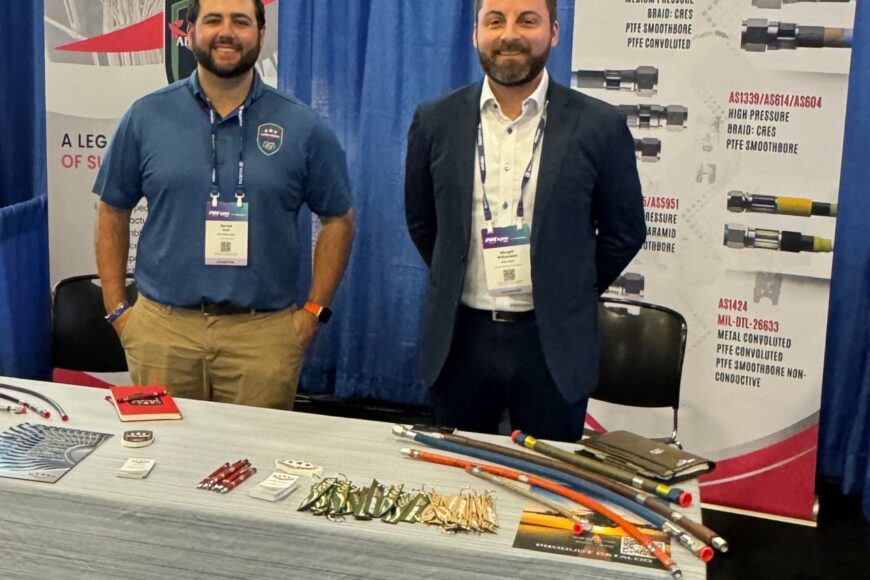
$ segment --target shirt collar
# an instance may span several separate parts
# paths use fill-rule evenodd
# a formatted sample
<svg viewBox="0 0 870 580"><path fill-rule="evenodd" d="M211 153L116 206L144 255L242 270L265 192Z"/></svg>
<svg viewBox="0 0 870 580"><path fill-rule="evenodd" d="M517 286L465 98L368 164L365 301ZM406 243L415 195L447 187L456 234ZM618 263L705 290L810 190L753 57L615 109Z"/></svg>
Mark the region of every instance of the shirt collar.
<svg viewBox="0 0 870 580"><path fill-rule="evenodd" d="M258 72L254 68L254 75L252 85L244 102L245 109L247 108L263 94L263 82ZM194 95L205 103L209 102L199 82L197 71L195 68L192 74L187 78L187 83Z"/></svg>
<svg viewBox="0 0 870 580"><path fill-rule="evenodd" d="M543 73L540 83L534 92L523 101L523 114L531 104L535 107L533 113L537 113L543 109L548 91L549 79L548 71L545 67ZM480 107L482 113L489 104L497 102L490 85L490 80L487 75L484 80L481 94Z"/></svg>

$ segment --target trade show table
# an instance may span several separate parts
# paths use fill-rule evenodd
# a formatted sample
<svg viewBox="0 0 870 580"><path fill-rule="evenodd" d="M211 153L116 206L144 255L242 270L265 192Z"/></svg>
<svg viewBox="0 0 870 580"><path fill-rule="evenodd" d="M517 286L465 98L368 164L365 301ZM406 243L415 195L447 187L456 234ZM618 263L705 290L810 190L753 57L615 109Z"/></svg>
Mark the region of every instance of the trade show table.
<svg viewBox="0 0 870 580"><path fill-rule="evenodd" d="M112 405L104 400L107 390L1 378L0 382L27 387L55 398L69 414L69 422L61 423L55 412L48 421L37 416L0 413L0 432L25 421L113 434L105 442L55 484L0 478L0 569L1 578L155 578L402 578L512 578L669 579L667 571L512 548L520 516L528 500L496 488L499 534L445 533L431 525L348 520L338 523L296 509L310 488L310 479L302 476L298 490L284 500L272 503L248 497L248 490L273 472L275 458L305 460L324 467L324 475L342 474L359 485L368 485L374 478L385 484L404 483L406 489L426 486L451 495L466 487L482 490L494 487L458 469L418 462L400 455L400 448L415 446L413 442L392 436L391 424L178 399L184 420L121 423ZM196 485L222 463L248 457L259 473L226 495L196 489ZM156 467L146 480L121 479L115 475L128 456L156 459ZM688 580L706 579L705 565L674 541L671 552ZM121 446L122 432L140 428L154 431L153 445L135 450ZM684 513L700 522L700 508L695 505ZM490 441L509 444L507 437L485 437ZM696 485L684 487L696 494Z"/></svg>

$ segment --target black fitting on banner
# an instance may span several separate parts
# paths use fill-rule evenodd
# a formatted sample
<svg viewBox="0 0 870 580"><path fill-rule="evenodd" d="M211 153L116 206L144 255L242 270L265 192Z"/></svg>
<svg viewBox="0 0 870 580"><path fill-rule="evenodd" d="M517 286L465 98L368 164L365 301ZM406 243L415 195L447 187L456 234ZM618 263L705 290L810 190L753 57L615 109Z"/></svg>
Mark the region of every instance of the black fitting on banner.
<svg viewBox="0 0 870 580"><path fill-rule="evenodd" d="M619 276L607 290L607 294L643 298L645 287L645 278L642 274L632 273L626 273Z"/></svg>
<svg viewBox="0 0 870 580"><path fill-rule="evenodd" d="M665 127L669 129L683 129L687 126L688 112L687 107L679 105L662 106L658 105L641 104L639 105L619 105L619 109L626 114L629 126L643 129Z"/></svg>
<svg viewBox="0 0 870 580"><path fill-rule="evenodd" d="M784 4L809 3L827 2L831 3L836 2L842 3L849 2L852 0L752 0L752 5L757 8L766 9L781 9Z"/></svg>
<svg viewBox="0 0 870 580"><path fill-rule="evenodd" d="M741 224L726 224L724 230L724 246L734 249L752 248L791 252L805 252L820 253L833 251L833 244L832 240L815 236L807 235L796 232L747 227Z"/></svg>
<svg viewBox="0 0 870 580"><path fill-rule="evenodd" d="M744 21L741 38L741 49L752 52L764 52L768 50L793 50L800 47L807 48L821 48L825 47L842 48L847 48L851 46L852 29L842 28L829 28L818 26L809 26L783 22L769 21L765 19L752 18Z"/></svg>
<svg viewBox="0 0 870 580"><path fill-rule="evenodd" d="M621 70L613 70L609 69L601 71L591 70L577 70L572 73L572 87L583 88L632 91L642 96L653 96L657 90L659 70L655 67L649 66L641 66L635 69Z"/></svg>
<svg viewBox="0 0 870 580"><path fill-rule="evenodd" d="M634 139L634 146L636 155L639 160L646 162L656 162L660 160L660 157L662 144L660 140L652 138L645 138L641 139Z"/></svg>

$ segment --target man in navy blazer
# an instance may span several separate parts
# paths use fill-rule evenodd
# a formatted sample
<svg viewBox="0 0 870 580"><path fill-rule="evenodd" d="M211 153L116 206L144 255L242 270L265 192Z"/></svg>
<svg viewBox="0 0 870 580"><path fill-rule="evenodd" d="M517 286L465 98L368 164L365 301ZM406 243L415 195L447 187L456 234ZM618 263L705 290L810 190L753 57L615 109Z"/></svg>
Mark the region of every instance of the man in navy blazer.
<svg viewBox="0 0 870 580"><path fill-rule="evenodd" d="M421 378L429 385L434 420L440 425L481 432L497 432L503 412L508 409L512 426L541 438L577 440L582 432L588 395L595 389L598 373L597 300L641 248L646 234L642 197L632 139L623 114L614 107L551 81L545 67L549 52L560 40L555 0L478 0L473 40L487 78L419 107L409 131L405 183L406 218L411 237L429 270L428 296L425 303L421 347Z"/></svg>

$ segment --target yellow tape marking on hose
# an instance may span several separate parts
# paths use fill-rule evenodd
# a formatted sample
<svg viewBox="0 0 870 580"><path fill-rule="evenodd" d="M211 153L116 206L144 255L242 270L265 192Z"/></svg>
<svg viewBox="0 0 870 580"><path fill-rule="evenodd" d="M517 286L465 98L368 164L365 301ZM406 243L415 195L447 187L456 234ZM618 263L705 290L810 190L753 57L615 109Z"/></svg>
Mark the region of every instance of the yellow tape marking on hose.
<svg viewBox="0 0 870 580"><path fill-rule="evenodd" d="M811 216L812 206L812 200L802 198L782 197L778 197L776 201L778 211L782 214L809 217Z"/></svg>

